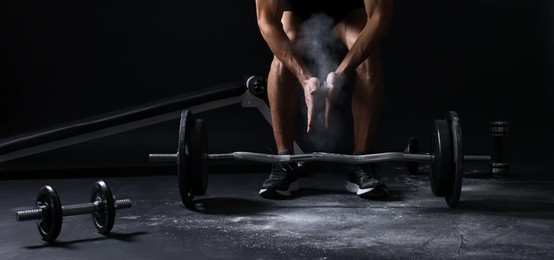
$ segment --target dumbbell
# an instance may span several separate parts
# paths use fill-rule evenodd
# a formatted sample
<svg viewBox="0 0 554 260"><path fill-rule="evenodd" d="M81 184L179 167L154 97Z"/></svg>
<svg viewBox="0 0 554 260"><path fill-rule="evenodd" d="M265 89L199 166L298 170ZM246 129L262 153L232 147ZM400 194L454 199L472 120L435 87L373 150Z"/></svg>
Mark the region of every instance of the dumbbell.
<svg viewBox="0 0 554 260"><path fill-rule="evenodd" d="M461 128L457 113L453 111L448 112L446 118L441 120L435 120L432 137L433 154L415 154L400 152L394 152L357 155L351 155L317 152L309 154L285 155L276 155L246 152L236 152L224 154L208 154L207 150L208 144L205 124L203 119L194 119L190 111L186 110L182 112L179 129L178 148L176 154L149 154L150 161L173 161L177 162L179 189L182 201L186 208L194 207L193 200L194 196L204 195L207 189L208 177L208 162L216 160L243 160L267 163L284 163L318 161L355 164L362 164L395 161L430 163L430 174L431 188L434 195L444 197L449 207L455 207L459 204L462 181L462 166L463 162Z"/></svg>
<svg viewBox="0 0 554 260"><path fill-rule="evenodd" d="M505 176L509 170L509 163L504 161L503 148L503 137L509 135L510 128L509 127L509 122L503 121L491 121L489 124L489 134L494 138L492 155L464 155L463 160L467 162L486 162L490 163L491 173L494 176ZM407 145L404 151L405 153L414 154L419 153L419 143L415 137L410 137ZM419 170L419 162L408 162L407 165L408 172L413 175L417 175Z"/></svg>
<svg viewBox="0 0 554 260"><path fill-rule="evenodd" d="M509 172L510 164L505 161L504 154L503 141L504 137L509 135L510 131L510 126L509 122L503 121L490 121L489 124L489 133L494 139L492 154L491 171L492 175L496 177L502 177L506 176Z"/></svg>
<svg viewBox="0 0 554 260"><path fill-rule="evenodd" d="M62 206L57 191L52 187L47 185L40 188L36 200L36 205L34 209L19 211L16 214L16 221L37 220L37 226L42 239L48 242L54 241L58 236L61 230L63 216L68 216L86 214L92 214L93 223L98 232L105 235L109 233L113 227L115 218L115 213L116 209L130 208L133 202L129 199L115 200L110 187L103 181L99 179L92 187L90 195L90 203L86 203Z"/></svg>

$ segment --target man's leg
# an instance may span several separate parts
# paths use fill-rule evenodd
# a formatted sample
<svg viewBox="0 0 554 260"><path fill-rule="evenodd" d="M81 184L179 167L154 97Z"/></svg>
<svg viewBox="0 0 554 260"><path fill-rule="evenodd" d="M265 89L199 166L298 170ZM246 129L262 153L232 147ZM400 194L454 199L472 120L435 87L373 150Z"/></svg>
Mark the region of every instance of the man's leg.
<svg viewBox="0 0 554 260"><path fill-rule="evenodd" d="M296 86L298 82L296 78L286 67L280 60L274 57L272 61L268 78L268 97L271 111L273 132L277 148L278 153L282 154L287 153L293 153L293 149L295 126L298 110L299 94ZM294 164L278 163L272 165L271 173L268 179L263 183L259 193L266 198L280 198L290 196L290 192L298 189L297 178ZM290 12L284 12L282 20L285 32L291 41L295 42L297 39L301 21L297 16Z"/></svg>
<svg viewBox="0 0 554 260"><path fill-rule="evenodd" d="M295 124L298 111L298 98L299 96L296 87L297 81L293 74L275 57L273 59L268 77L268 95L272 119L273 132L278 152L281 153L286 151L293 152L293 147Z"/></svg>
<svg viewBox="0 0 554 260"><path fill-rule="evenodd" d="M354 153L359 153L363 154L371 152L376 131L384 93L382 67L380 61L380 55L377 53L365 61L356 69L356 77L354 80L352 99L352 110L354 121L354 136L355 140Z"/></svg>
<svg viewBox="0 0 554 260"><path fill-rule="evenodd" d="M272 124L274 136L278 152L293 151L293 146L296 117L298 113L298 92L296 86L298 82L296 78L280 60L274 57L272 61L268 78L268 95L272 119ZM291 12L283 12L282 22L284 30L291 42L295 43L298 37L301 24L301 19Z"/></svg>
<svg viewBox="0 0 554 260"><path fill-rule="evenodd" d="M380 60L379 50L366 60L356 69L353 81L352 106L352 110L354 122L354 154L369 153L371 150L376 131L383 98L383 72ZM350 49L358 37L366 23L366 15L364 9L358 9L348 16L335 27L335 31L338 35L340 40Z"/></svg>
<svg viewBox="0 0 554 260"><path fill-rule="evenodd" d="M371 152L377 126L382 103L384 89L383 84L383 75L382 66L380 60L379 49L374 54L357 67L354 76L353 82L352 105L354 136L354 154L366 154ZM349 191L354 192L363 197L382 197L387 195L386 185L377 179L374 171L371 167L361 166L354 166L350 171L349 182L347 188ZM349 50L356 40L366 24L367 18L364 9L357 9L350 14L335 27L335 32Z"/></svg>

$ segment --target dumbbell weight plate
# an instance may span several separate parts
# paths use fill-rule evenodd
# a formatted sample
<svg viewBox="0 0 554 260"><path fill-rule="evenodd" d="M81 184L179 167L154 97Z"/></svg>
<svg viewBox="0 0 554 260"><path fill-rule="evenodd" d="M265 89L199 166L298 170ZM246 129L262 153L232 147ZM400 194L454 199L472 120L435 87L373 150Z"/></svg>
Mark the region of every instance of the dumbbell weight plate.
<svg viewBox="0 0 554 260"><path fill-rule="evenodd" d="M189 172L192 179L190 179L191 187L194 195L203 195L206 193L208 180L208 165L206 160L207 156L207 150L208 146L207 139L207 133L204 120L200 119L196 119L193 124L189 142Z"/></svg>
<svg viewBox="0 0 554 260"><path fill-rule="evenodd" d="M179 130L178 146L177 155L177 165L179 190L183 205L188 208L192 207L192 203L194 195L192 191L190 181L191 177L188 175L191 173L189 169L189 152L192 150L189 146L189 137L192 127L193 121L193 117L191 112L185 109L181 114Z"/></svg>
<svg viewBox="0 0 554 260"><path fill-rule="evenodd" d="M57 238L60 233L62 225L62 217L63 219L61 204L60 199L56 191L52 187L48 186L44 186L39 190L36 201L36 206L46 206L43 210L42 217L41 219L37 221L37 226L40 234L44 240L49 242L53 241Z"/></svg>
<svg viewBox="0 0 554 260"><path fill-rule="evenodd" d="M113 194L111 190L107 184L103 181L99 179L92 187L90 197L90 202L93 203L97 201L101 202L99 209L92 213L92 217L95 227L100 234L108 234L113 227L115 219L115 207L114 203Z"/></svg>
<svg viewBox="0 0 554 260"><path fill-rule="evenodd" d="M447 178L453 175L453 159L452 150L451 131L446 120L434 120L434 129L432 139L432 143L434 158L430 167L430 176L431 188L434 195L440 197L445 196L445 193Z"/></svg>
<svg viewBox="0 0 554 260"><path fill-rule="evenodd" d="M414 137L410 137L408 143L407 147L405 149L404 153L409 154L418 154L420 153L419 144L416 138ZM419 162L407 162L407 167L409 174L414 175L418 174L419 164Z"/></svg>
<svg viewBox="0 0 554 260"><path fill-rule="evenodd" d="M505 121L490 121L489 124L489 133L493 136L505 136L509 135L510 131L510 126L509 122Z"/></svg>
<svg viewBox="0 0 554 260"><path fill-rule="evenodd" d="M449 111L446 119L450 128L452 135L453 156L454 168L452 171L452 176L448 178L447 185L445 191L445 199L449 207L454 208L459 204L460 199L462 182L463 172L463 158L462 139L462 135L460 122L457 113L453 111Z"/></svg>

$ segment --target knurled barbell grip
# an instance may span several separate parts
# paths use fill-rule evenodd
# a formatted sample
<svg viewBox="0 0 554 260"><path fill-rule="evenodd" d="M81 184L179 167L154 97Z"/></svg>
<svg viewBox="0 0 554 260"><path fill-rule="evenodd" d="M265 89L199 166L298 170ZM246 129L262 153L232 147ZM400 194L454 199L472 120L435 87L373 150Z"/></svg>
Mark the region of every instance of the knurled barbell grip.
<svg viewBox="0 0 554 260"><path fill-rule="evenodd" d="M100 205L100 202L96 202L92 203L87 203L77 204L62 206L62 216L68 216L94 213ZM43 207L39 207L39 208L27 210L19 211L16 214L16 220L21 221L41 219L42 217L42 212L44 209ZM132 207L132 201L128 199L123 199L121 200L116 200L114 203L115 208L118 209L128 208Z"/></svg>
<svg viewBox="0 0 554 260"><path fill-rule="evenodd" d="M149 154L149 160L152 161L173 161L173 162L177 161L177 154Z"/></svg>

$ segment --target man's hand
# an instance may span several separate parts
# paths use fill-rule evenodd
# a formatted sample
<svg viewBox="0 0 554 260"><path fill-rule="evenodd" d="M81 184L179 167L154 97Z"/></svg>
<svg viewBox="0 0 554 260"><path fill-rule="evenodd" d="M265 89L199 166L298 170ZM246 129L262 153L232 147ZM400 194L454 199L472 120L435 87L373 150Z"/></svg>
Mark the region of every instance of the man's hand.
<svg viewBox="0 0 554 260"><path fill-rule="evenodd" d="M301 83L304 90L304 96L307 109L307 132L310 133L312 129L315 116L315 105L317 101L316 96L317 98L317 92L320 87L320 80L315 77L311 77Z"/></svg>
<svg viewBox="0 0 554 260"><path fill-rule="evenodd" d="M335 103L344 83L344 77L335 73L336 72L332 72L327 75L326 81L326 85L327 91L326 95L325 116L325 127L328 128L330 121L330 115Z"/></svg>

